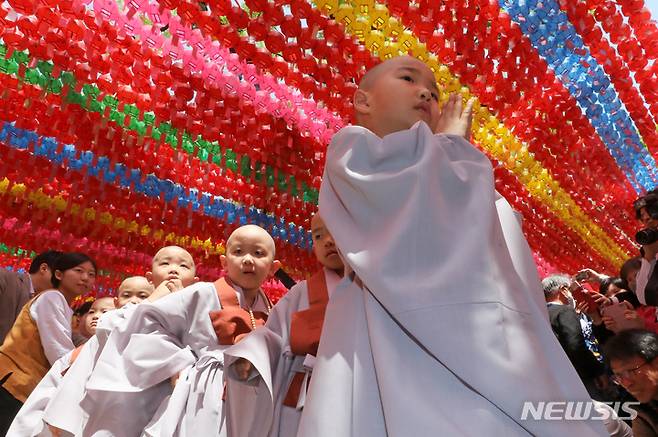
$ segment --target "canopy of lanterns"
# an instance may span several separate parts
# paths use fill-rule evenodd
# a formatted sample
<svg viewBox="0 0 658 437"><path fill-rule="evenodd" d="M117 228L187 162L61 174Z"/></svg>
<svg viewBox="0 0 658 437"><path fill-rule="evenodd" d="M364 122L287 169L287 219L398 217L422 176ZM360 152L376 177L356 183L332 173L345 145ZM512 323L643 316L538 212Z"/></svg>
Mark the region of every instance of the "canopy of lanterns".
<svg viewBox="0 0 658 437"><path fill-rule="evenodd" d="M100 265L99 292L110 291L124 276L142 272L159 246L176 243L189 249L197 261L202 280L219 277L219 259L229 232L243 223L261 224L276 237L278 257L289 274L298 279L318 268L311 253L310 216L316 211L325 153L333 133L351 121L351 96L362 73L381 60L405 53L423 60L434 72L445 99L450 91L476 98L473 141L494 163L497 189L524 216L523 227L542 273L590 267L612 273L637 250L633 239L637 226L631 204L637 196L658 185L658 28L641 0L438 0L434 1L316 0L5 0L0 7L0 265L24 269L33 253L49 248L85 251Z"/></svg>

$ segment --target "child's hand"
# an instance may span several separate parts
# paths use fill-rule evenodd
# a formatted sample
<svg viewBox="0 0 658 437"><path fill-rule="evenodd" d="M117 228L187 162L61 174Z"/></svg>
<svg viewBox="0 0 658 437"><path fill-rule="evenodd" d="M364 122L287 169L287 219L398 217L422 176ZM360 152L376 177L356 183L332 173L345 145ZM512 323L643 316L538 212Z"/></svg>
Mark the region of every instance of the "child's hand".
<svg viewBox="0 0 658 437"><path fill-rule="evenodd" d="M472 111L474 100L470 98L462 112L462 100L460 94L452 93L442 108L437 124L434 130L435 133L441 133L457 135L464 137L467 141L470 140L472 120Z"/></svg>
<svg viewBox="0 0 658 437"><path fill-rule="evenodd" d="M175 278L165 281L166 288L167 287L170 291L171 292L179 291L184 288L181 279L177 278Z"/></svg>
<svg viewBox="0 0 658 437"><path fill-rule="evenodd" d="M170 382L172 389L175 388L176 384L180 377L180 372L170 378Z"/></svg>
<svg viewBox="0 0 658 437"><path fill-rule="evenodd" d="M178 291L184 288L180 279L176 278L175 279L167 280L161 283L147 299L150 303L151 302L155 301L173 292Z"/></svg>
<svg viewBox="0 0 658 437"><path fill-rule="evenodd" d="M48 423L48 427L53 437L60 437L62 434L62 430L49 424Z"/></svg>
<svg viewBox="0 0 658 437"><path fill-rule="evenodd" d="M235 373L238 379L242 381L247 380L252 369L253 365L251 362L244 358L239 358L231 365L234 367Z"/></svg>

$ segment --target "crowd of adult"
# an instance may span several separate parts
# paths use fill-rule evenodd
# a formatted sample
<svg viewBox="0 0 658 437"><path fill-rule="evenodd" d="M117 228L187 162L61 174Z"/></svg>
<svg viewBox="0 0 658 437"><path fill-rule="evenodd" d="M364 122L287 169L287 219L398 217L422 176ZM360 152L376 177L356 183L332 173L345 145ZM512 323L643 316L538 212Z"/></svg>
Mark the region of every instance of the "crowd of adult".
<svg viewBox="0 0 658 437"><path fill-rule="evenodd" d="M636 235L637 242L641 246L639 255L624 262L617 276L611 276L586 268L573 275L553 275L543 279L542 283L550 321L553 331L592 398L606 402L640 401L639 413L633 424L633 431L636 436L658 436L658 321L657 317L658 289L658 271L655 267L658 250L658 191L652 191L637 200L634 205L637 218L642 228Z"/></svg>

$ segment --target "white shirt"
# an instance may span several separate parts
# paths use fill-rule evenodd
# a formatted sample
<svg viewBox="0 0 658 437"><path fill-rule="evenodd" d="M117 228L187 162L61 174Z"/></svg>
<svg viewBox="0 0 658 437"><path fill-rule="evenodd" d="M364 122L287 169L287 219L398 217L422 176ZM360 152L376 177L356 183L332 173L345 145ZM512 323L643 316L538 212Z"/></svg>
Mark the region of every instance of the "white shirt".
<svg viewBox="0 0 658 437"><path fill-rule="evenodd" d="M636 285L636 294L641 304L646 305L645 289L652 274L654 267L656 263L656 259L649 261L642 257L641 262L641 268L637 274Z"/></svg>
<svg viewBox="0 0 658 437"><path fill-rule="evenodd" d="M42 293L33 303L30 308L30 315L37 325L43 349L47 359L51 365L61 357L75 348L72 339L71 319L73 315L73 311L69 306L63 294L57 290L49 290Z"/></svg>

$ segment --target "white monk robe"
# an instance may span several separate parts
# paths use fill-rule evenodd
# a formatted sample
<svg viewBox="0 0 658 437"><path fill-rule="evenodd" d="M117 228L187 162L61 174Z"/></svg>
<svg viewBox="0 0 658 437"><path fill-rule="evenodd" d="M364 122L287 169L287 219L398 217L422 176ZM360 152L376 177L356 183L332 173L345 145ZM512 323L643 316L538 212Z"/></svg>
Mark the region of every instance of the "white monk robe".
<svg viewBox="0 0 658 437"><path fill-rule="evenodd" d="M71 364L71 358L75 350L67 353L56 361L28 397L16 416L13 421L6 435L8 437L49 437L52 435L48 427L43 421L44 411L49 402L59 389L63 377L62 373L66 371Z"/></svg>
<svg viewBox="0 0 658 437"><path fill-rule="evenodd" d="M45 410L44 419L47 423L63 431L62 435L83 435L83 431L89 418L89 414L85 409L86 404L82 402L86 395L86 385L104 346L112 330L124 326L137 308L137 304L131 303L121 308L102 314L99 320L95 335L90 338L81 349L79 355L63 377L59 390L52 398ZM111 411L121 414L123 395L114 393L105 393L99 400L102 404L102 411Z"/></svg>
<svg viewBox="0 0 658 437"><path fill-rule="evenodd" d="M295 354L291 351L290 332L293 314L309 309L308 282L304 280L296 284L274 307L264 328L258 329L224 352L227 369L227 419L230 437L264 436L277 437L295 436L304 405L305 391L312 368L314 358ZM253 369L247 381L240 381L236 378L235 371L229 366L238 358L245 358L253 364ZM284 405L293 377L299 372L304 373L304 379L298 391L299 397L294 407ZM325 268L317 273L323 275L329 297L341 278L334 272ZM245 399L234 390L242 385L254 386L258 397ZM256 398L256 402L248 402Z"/></svg>
<svg viewBox="0 0 658 437"><path fill-rule="evenodd" d="M87 409L90 416L83 435L128 437L141 435L148 426L154 426L152 419L157 410L175 416L175 420L168 421L161 417L157 421L173 424L175 429L163 430L160 435L205 436L224 435L221 419L223 386L222 381L223 351L227 346L218 345L218 339L209 315L213 311L222 310L215 283L198 283L153 302L139 305L126 325L112 332L87 383L87 393L83 402L89 402ZM172 393L170 379L189 367L184 383L188 382L182 401L176 403L177 410L162 402ZM126 415L104 414L103 409L93 407L106 393L120 393L124 395L122 408ZM268 304L262 292L254 305L254 311L267 312ZM242 305L242 292L237 288L232 291L237 302Z"/></svg>
<svg viewBox="0 0 658 437"><path fill-rule="evenodd" d="M508 204L497 207L492 168L486 156L461 137L435 134L421 121L409 129L381 139L363 127L349 126L337 133L329 146L318 209L344 258L349 275L339 284L328 305L318 355L298 433L300 437L353 436L605 436L603 424L593 421L520 421L525 401L589 401L588 394L551 331L537 274L531 267L531 253Z"/></svg>
<svg viewBox="0 0 658 437"><path fill-rule="evenodd" d="M211 319L219 341L202 352L195 363L181 371L171 395L164 399L150 422L142 433L142 437L198 437L199 434L225 436L226 432L222 399L224 383L223 375L224 361L223 351L235 342L237 337L244 337L252 328L249 313L243 309L239 310L242 328L229 326L236 322L235 309L241 307L243 299L238 286L237 291L224 283L223 292L232 294L232 296L220 295L222 310L211 314ZM255 326L263 326L272 305L264 294L260 292L254 305ZM245 387L238 391L241 397L251 404L256 394L252 387ZM221 319L224 323L223 329L215 325ZM220 313L224 313L225 317L221 318ZM230 308L227 312L224 308ZM214 430L215 434L210 433Z"/></svg>

